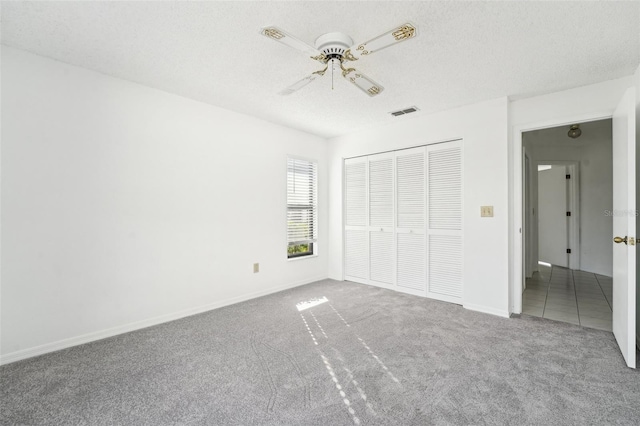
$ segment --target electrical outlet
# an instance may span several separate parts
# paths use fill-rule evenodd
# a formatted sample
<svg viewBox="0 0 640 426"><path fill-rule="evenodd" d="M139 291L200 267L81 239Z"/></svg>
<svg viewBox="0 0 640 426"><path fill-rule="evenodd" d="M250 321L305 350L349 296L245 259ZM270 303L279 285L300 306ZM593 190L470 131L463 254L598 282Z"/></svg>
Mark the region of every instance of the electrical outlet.
<svg viewBox="0 0 640 426"><path fill-rule="evenodd" d="M492 217L494 216L493 211L493 206L481 206L481 217Z"/></svg>
<svg viewBox="0 0 640 426"><path fill-rule="evenodd" d="M253 271L254 273L258 273L259 271L259 263L254 263L253 266Z"/></svg>

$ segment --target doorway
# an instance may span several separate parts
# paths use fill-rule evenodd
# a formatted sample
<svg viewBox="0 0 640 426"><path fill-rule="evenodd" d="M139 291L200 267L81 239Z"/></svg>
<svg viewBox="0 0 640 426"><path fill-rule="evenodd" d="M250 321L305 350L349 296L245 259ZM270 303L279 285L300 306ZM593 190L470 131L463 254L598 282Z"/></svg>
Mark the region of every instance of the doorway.
<svg viewBox="0 0 640 426"><path fill-rule="evenodd" d="M608 331L612 331L612 261L611 238L613 222L610 214L613 194L612 119L583 122L569 136L571 125L523 132L525 215L525 277L522 299L522 313Z"/></svg>
<svg viewBox="0 0 640 426"><path fill-rule="evenodd" d="M510 243L514 253L510 258L512 283L510 287L510 309L517 314L522 312L522 291L525 279L525 247L527 231L524 224L523 136L526 132L558 126L608 119L612 119L612 157L615 162L613 177L613 198L612 209L609 213L613 218L613 233L607 237L612 245L613 273L613 295L611 303L613 315L612 324L613 334L626 364L633 369L636 365L636 342L640 348L640 337L636 335L636 329L640 330L640 316L636 316L637 309L636 304L640 304L636 298L638 283L636 279L636 255L640 254L636 249L636 229L640 229L638 222L636 199L640 199L640 185L636 184L636 164L639 160L636 156L636 114L637 110L636 95L636 86L626 88L611 110L585 113L571 117L559 118L549 117L545 120L513 126L513 137L516 142L513 146L511 160L513 185L510 189L512 205Z"/></svg>

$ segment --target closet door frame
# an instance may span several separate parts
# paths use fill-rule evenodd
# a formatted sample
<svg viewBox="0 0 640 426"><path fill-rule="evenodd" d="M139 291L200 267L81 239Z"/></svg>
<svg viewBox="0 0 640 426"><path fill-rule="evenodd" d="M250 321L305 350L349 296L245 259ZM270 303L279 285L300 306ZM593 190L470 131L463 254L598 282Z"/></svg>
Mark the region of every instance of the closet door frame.
<svg viewBox="0 0 640 426"><path fill-rule="evenodd" d="M426 297L462 305L464 300L464 285L462 287L462 293L460 297L450 297L428 291L430 287L429 276L430 271L429 246L429 235L449 235L461 238L460 262L462 266L461 279L464 284L464 260L463 256L464 248L464 152L462 139L450 140L378 153L374 153L357 157L343 158L343 209L342 213L343 253L342 259L343 265L343 279L360 283L393 290L404 293ZM410 150L424 150L425 157L424 170L424 230L422 234L424 238L425 280L425 289L421 290L398 286L398 233L411 233L411 230L398 228L398 217L397 154L400 152L404 153ZM379 227L370 227L370 180L369 176L370 170L369 157L380 156L387 155L393 159L393 230L394 238L393 251L394 261L392 266L393 270L394 282L391 286L371 279L370 255L371 231ZM461 215L461 230L442 230L435 232L429 229L429 166L429 153L434 150L445 149L444 144L448 147L460 147L461 151L460 167ZM366 195L366 226L359 226L347 225L347 195L346 170L348 162L364 162L366 171ZM367 279L347 275L346 261L347 257L347 230L366 230L367 266Z"/></svg>

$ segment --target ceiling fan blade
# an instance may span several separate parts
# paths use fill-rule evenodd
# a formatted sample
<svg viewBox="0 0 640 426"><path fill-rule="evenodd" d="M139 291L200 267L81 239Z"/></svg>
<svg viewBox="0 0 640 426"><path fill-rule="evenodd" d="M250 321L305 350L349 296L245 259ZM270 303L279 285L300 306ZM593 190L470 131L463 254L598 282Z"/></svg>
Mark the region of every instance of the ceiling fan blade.
<svg viewBox="0 0 640 426"><path fill-rule="evenodd" d="M325 70L317 71L293 84L279 92L280 95L289 95L295 92L309 84L319 77L323 75L327 68L323 69Z"/></svg>
<svg viewBox="0 0 640 426"><path fill-rule="evenodd" d="M344 56L345 60L350 61L356 60L362 56L368 55L406 40L416 37L418 33L415 25L407 22L391 30L368 41L353 46L345 52Z"/></svg>
<svg viewBox="0 0 640 426"><path fill-rule="evenodd" d="M273 26L269 26L267 27L263 27L260 32L264 36L284 44L288 46L301 51L309 55L316 56L320 54L318 50L306 43L283 30L277 27Z"/></svg>
<svg viewBox="0 0 640 426"><path fill-rule="evenodd" d="M385 89L369 77L358 71L353 68L346 68L342 67L342 71L343 77L353 84L361 90L371 97L377 96L379 94Z"/></svg>

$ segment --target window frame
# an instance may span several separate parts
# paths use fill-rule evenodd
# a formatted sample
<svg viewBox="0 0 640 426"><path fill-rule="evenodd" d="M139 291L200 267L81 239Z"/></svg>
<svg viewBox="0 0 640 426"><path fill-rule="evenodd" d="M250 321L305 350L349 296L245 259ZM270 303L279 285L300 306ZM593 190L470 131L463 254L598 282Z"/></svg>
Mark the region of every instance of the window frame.
<svg viewBox="0 0 640 426"><path fill-rule="evenodd" d="M318 161L315 159L292 155L287 155L285 165L286 169L285 178L285 229L286 251L287 260L290 261L318 257L318 217L319 213L318 204L319 185L318 178L319 172ZM289 201L289 160L298 161L303 161L314 165L315 170L314 183L314 201L311 205L311 209L314 213L313 220L314 235L315 237L314 241L307 243L311 246L309 252L289 254L289 248L292 244L289 243Z"/></svg>

